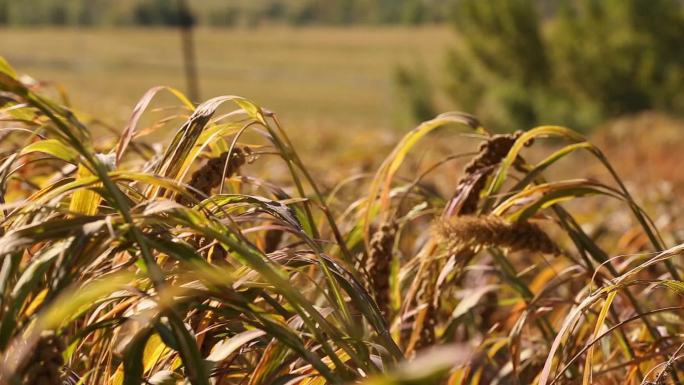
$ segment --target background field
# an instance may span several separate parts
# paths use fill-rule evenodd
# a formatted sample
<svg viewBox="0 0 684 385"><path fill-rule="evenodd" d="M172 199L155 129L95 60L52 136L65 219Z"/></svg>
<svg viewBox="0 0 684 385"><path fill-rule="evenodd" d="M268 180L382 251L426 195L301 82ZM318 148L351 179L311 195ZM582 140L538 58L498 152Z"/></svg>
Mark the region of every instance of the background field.
<svg viewBox="0 0 684 385"><path fill-rule="evenodd" d="M347 167L368 168L378 163L400 136L415 125L403 110L406 106L397 88L395 76L399 66L423 71L437 95L438 112L456 108L440 93L439 86L447 76L445 56L457 42L456 33L448 26L414 26L296 27L277 26L243 29L199 28L195 35L202 101L214 96L229 94L244 96L277 113L305 158L311 157L312 167L330 172L330 163L342 166L334 172L338 176L348 174ZM0 29L0 55L4 56L21 72L63 88L74 108L104 121L120 132L136 103L146 90L157 85L169 85L185 91L179 32L171 28L78 28L33 27ZM640 118L623 118L618 125L604 124L598 140L608 153L625 161L616 165L628 181L667 181L680 190L684 179L675 168L658 167L663 161L676 164L681 157L677 151L654 150L660 145L647 132L665 132L671 147L680 143L683 124L679 121L648 114ZM639 145L623 146L625 134L609 134L616 125L633 137L641 137ZM652 162L638 161L655 155L659 158ZM603 137L617 137L623 138L604 142ZM505 132L507 127L491 127ZM169 105L178 103L168 98Z"/></svg>
<svg viewBox="0 0 684 385"><path fill-rule="evenodd" d="M279 113L289 130L320 138L321 131L343 130L348 131L407 129L410 124L397 118L401 104L396 95L393 74L398 65L423 66L431 75L442 71L445 51L454 39L454 35L447 26L418 28L394 27L337 28L331 27L292 28L280 27L235 30L203 29L197 30L196 41L202 99L227 94L244 96ZM20 72L65 86L75 108L105 117L109 123L120 125L126 120L136 102L148 88L159 85L168 85L185 90L179 35L176 30L168 29L9 29L1 31L0 51Z"/></svg>
<svg viewBox="0 0 684 385"><path fill-rule="evenodd" d="M328 170L331 162L346 167L370 167L377 163L403 133L415 125L402 110L406 106L397 89L394 72L401 66L422 70L438 92L438 85L447 75L445 57L456 42L456 34L448 25L413 27L406 26L306 27L300 28L277 26L248 29L221 29L201 28L196 31L197 56L202 100L215 96L229 94L244 96L278 113L304 157L312 155L313 167ZM121 130L136 103L146 90L157 85L169 85L185 91L179 32L169 28L47 28L34 27L1 29L0 52L21 72L63 88L75 109L102 119L117 131ZM668 142L674 147L680 142L682 122L647 114L642 118L625 118L620 122L632 122L625 131L642 138L639 145L625 147L622 140L605 141L598 138L608 153L635 160L618 162L617 166L626 178L638 181L669 181L679 190L683 180L676 168L658 168L662 160L677 164L680 158L674 151L654 151L658 144L646 139L645 132L669 131ZM633 166L650 154L659 154L658 163L645 162L638 169ZM438 98L439 112L454 109L454 105L444 98ZM609 133L614 125L607 124L602 135L612 137ZM347 170L335 170L342 175L347 174ZM170 104L177 105L177 101L166 99ZM628 152L642 155L624 155Z"/></svg>

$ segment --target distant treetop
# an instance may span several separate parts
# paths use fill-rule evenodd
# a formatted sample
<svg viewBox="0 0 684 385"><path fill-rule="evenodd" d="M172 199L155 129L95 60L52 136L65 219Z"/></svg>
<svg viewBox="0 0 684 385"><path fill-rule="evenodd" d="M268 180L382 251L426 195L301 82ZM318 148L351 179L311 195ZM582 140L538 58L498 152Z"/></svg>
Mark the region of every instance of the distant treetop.
<svg viewBox="0 0 684 385"><path fill-rule="evenodd" d="M296 25L319 24L336 25L359 24L412 24L439 23L447 20L457 0L230 0L203 0L189 2L196 22L203 25L222 26L256 26L260 24L285 24ZM123 25L150 26L177 25L184 20L176 0L0 0L0 25L75 25L92 26Z"/></svg>

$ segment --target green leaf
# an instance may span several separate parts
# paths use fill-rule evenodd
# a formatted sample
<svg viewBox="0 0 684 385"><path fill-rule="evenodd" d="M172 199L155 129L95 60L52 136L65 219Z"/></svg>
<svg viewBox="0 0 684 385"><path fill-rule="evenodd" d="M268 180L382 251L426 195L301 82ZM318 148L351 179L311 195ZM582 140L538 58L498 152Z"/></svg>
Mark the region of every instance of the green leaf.
<svg viewBox="0 0 684 385"><path fill-rule="evenodd" d="M51 303L49 307L39 318L39 324L45 329L55 329L77 316L86 308L93 305L97 300L101 299L126 286L129 286L136 278L133 274L126 272L109 274L108 276L90 282L84 286L77 288L75 287L63 293Z"/></svg>
<svg viewBox="0 0 684 385"><path fill-rule="evenodd" d="M15 71L9 64L4 57L0 56L0 72L8 75L14 78L18 77Z"/></svg>
<svg viewBox="0 0 684 385"><path fill-rule="evenodd" d="M684 296L684 282L680 281L672 280L665 280L660 282L660 284L665 286L673 290L679 294Z"/></svg>
<svg viewBox="0 0 684 385"><path fill-rule="evenodd" d="M56 139L47 139L32 143L22 149L20 154L23 155L35 152L41 152L63 160L67 162L74 163L78 158L79 154L77 151Z"/></svg>
<svg viewBox="0 0 684 385"><path fill-rule="evenodd" d="M196 342L195 338L190 332L181 318L172 309L166 313L169 322L178 343L178 351L181 357L188 379L192 385L210 385L207 369Z"/></svg>
<svg viewBox="0 0 684 385"><path fill-rule="evenodd" d="M3 316L0 325L0 351L4 348L9 340L20 316L19 315L20 310L24 305L26 299L30 293L40 288L39 282L58 256L61 253L69 247L70 242L62 241L42 250L40 255L35 256L33 262L24 270L12 289L10 297L11 301L6 308L6 312ZM8 255L4 257L5 263L11 262L12 257Z"/></svg>

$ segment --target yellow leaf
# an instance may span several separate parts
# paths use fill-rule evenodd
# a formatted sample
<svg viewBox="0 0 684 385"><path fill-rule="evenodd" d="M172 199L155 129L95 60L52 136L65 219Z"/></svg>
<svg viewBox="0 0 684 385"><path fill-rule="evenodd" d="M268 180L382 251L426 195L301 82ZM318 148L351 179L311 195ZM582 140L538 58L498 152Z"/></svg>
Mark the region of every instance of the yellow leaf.
<svg viewBox="0 0 684 385"><path fill-rule="evenodd" d="M78 152L74 149L55 139L47 139L32 143L22 149L21 154L26 154L34 152L41 152L50 155L68 162L74 162L78 157Z"/></svg>
<svg viewBox="0 0 684 385"><path fill-rule="evenodd" d="M25 313L25 316L29 317L33 315L41 304L42 304L47 294L47 289L43 289L33 300L29 305L24 313Z"/></svg>
<svg viewBox="0 0 684 385"><path fill-rule="evenodd" d="M148 340L145 347L143 355L143 361L144 369L145 373L149 372L162 356L168 349L166 345L163 342L160 336L154 333Z"/></svg>
<svg viewBox="0 0 684 385"><path fill-rule="evenodd" d="M73 194L69 208L71 212L87 215L95 215L97 212L101 197L96 192L87 189L79 189ZM77 175L77 180L88 178L94 176L83 164L79 164Z"/></svg>
<svg viewBox="0 0 684 385"><path fill-rule="evenodd" d="M608 295L599 314L594 330L593 337L595 341L603 325L613 301L617 294L617 291L611 291ZM583 381L583 385L587 385L590 384L592 369L591 363L592 363L594 348L595 345L592 345L589 349L587 353L586 358L584 369Z"/></svg>
<svg viewBox="0 0 684 385"><path fill-rule="evenodd" d="M124 375L124 371L123 366L121 363L117 368L115 372L112 376L109 382L109 385L122 385L123 383Z"/></svg>

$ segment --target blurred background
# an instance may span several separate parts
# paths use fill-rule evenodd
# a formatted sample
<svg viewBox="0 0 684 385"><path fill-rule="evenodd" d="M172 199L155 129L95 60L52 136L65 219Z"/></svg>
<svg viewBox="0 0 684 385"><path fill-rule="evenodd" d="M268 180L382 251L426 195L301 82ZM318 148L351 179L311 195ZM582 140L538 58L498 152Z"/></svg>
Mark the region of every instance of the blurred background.
<svg viewBox="0 0 684 385"><path fill-rule="evenodd" d="M679 153L684 141L684 1L675 0L167 0L0 0L0 52L20 71L49 84L78 111L85 111L116 127L121 127L144 92L155 85L170 85L187 93L196 102L222 94L242 95L278 113L301 147L334 152L341 160L376 155L379 147L389 146L416 123L448 110L462 110L476 115L488 127L498 132L525 129L541 124L561 124L589 134L621 160L622 171L680 185L684 178Z"/></svg>

